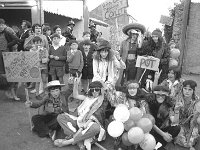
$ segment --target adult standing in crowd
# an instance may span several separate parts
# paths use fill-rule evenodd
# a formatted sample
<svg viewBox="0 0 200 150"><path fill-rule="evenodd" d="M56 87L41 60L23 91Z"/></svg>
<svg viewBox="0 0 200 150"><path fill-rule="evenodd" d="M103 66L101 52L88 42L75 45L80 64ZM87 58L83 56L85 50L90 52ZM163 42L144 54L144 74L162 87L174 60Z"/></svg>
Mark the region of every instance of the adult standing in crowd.
<svg viewBox="0 0 200 150"><path fill-rule="evenodd" d="M26 20L22 20L22 25L21 23L22 30L20 32L19 39L20 37L20 42L18 44L18 51L22 51L20 50L24 51L25 49L24 50L24 45L25 39L29 37L29 31L31 28L31 23L30 22Z"/></svg>
<svg viewBox="0 0 200 150"><path fill-rule="evenodd" d="M126 64L126 70L120 70L119 80L118 81L117 85L123 84L125 81L134 80L136 79L137 68L135 66L138 53L140 51L142 44L143 38L142 33L143 35L146 29L142 24L137 23L133 23L127 25L122 29L123 33L127 35L128 37L126 40L122 41L121 47L120 50L120 54L122 58L122 59Z"/></svg>
<svg viewBox="0 0 200 150"><path fill-rule="evenodd" d="M62 31L60 26L59 25L55 25L53 28L53 32L58 34L60 36L60 40L59 45L61 46L65 46L66 42L66 38L63 36L62 35Z"/></svg>
<svg viewBox="0 0 200 150"><path fill-rule="evenodd" d="M25 38L24 47L24 49L28 51L32 48L33 44L33 39L35 36L39 36L42 40L43 45L41 45L48 49L49 51L49 46L48 41L45 35L42 34L42 29L41 25L36 23L36 25L35 23L32 27L32 31L33 29L34 34L29 36L26 40Z"/></svg>
<svg viewBox="0 0 200 150"><path fill-rule="evenodd" d="M89 25L90 33L90 38L91 42L97 43L97 38L99 34L99 33L96 29L96 24L95 24L92 22L91 21Z"/></svg>
<svg viewBox="0 0 200 150"><path fill-rule="evenodd" d="M142 48L141 52L140 50L140 55L146 55L155 57L160 59L159 70L162 70L158 83L159 84L165 79L168 77L169 61L170 56L169 51L169 49L167 45L163 40L162 36L162 32L158 29L155 29L152 33L152 34L148 41L143 43ZM141 82L142 87L146 86L145 85L146 80L148 75L150 75L153 80L155 71L146 70L146 71ZM145 70L140 68L140 72L142 72Z"/></svg>
<svg viewBox="0 0 200 150"><path fill-rule="evenodd" d="M70 20L67 26L67 28L65 32L64 31L63 35L66 39L67 44L70 40L76 40L76 38L73 34L72 31L73 33L73 29L75 25L75 24L73 20Z"/></svg>
<svg viewBox="0 0 200 150"><path fill-rule="evenodd" d="M111 46L109 42L105 40L103 40L99 42L98 48L94 54L93 63L93 73L94 75L92 81L100 81L104 83L109 83L113 85L115 85L118 77L118 69L125 69L126 66L125 65L120 56L119 58L118 55L115 55L114 51L111 50Z"/></svg>
<svg viewBox="0 0 200 150"><path fill-rule="evenodd" d="M5 24L5 20L1 18L0 19L0 74L4 76L5 74L5 69L4 64L3 57L2 53L5 52L12 52L13 48L13 46L17 44L19 40L19 38L14 34L13 34L7 30L6 31L7 27ZM15 89L16 84L14 83L10 83L12 84L6 84L9 85L2 90L7 90L6 93L6 94L8 97L9 98L14 98L14 100L21 100L17 97L16 92L16 87Z"/></svg>
<svg viewBox="0 0 200 150"><path fill-rule="evenodd" d="M43 29L43 36L44 34L47 38L49 46L53 44L52 43L51 36L50 38L52 31L51 33L51 29L50 26L45 26Z"/></svg>

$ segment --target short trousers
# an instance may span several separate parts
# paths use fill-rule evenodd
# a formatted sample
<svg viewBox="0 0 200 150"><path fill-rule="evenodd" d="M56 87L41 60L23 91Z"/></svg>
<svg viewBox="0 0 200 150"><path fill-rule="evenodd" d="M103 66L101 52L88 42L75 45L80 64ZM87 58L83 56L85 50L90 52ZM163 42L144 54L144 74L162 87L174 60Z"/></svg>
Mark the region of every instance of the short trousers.
<svg viewBox="0 0 200 150"><path fill-rule="evenodd" d="M64 67L50 66L49 74L53 76L62 77L64 76Z"/></svg>

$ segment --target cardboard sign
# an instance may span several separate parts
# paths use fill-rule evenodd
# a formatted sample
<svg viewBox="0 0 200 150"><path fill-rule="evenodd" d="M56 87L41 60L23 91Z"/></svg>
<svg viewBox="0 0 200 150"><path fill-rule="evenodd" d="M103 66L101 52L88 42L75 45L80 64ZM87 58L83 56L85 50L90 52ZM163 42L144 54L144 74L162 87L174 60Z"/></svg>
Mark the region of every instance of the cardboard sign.
<svg viewBox="0 0 200 150"><path fill-rule="evenodd" d="M138 67L151 70L158 71L159 63L160 63L160 59L156 58L152 56L146 56L148 57L142 56L137 56L136 67Z"/></svg>
<svg viewBox="0 0 200 150"><path fill-rule="evenodd" d="M41 80L41 72L39 68L39 54L36 52L3 52L3 56L5 69L7 80L9 82L40 82Z"/></svg>
<svg viewBox="0 0 200 150"><path fill-rule="evenodd" d="M173 21L173 18L161 15L160 22L161 23L166 25L171 26Z"/></svg>
<svg viewBox="0 0 200 150"><path fill-rule="evenodd" d="M102 10L102 16L104 21L112 19L120 16L124 14L126 14L126 9L124 9L128 7L128 0L109 0L105 1L105 2L101 4Z"/></svg>

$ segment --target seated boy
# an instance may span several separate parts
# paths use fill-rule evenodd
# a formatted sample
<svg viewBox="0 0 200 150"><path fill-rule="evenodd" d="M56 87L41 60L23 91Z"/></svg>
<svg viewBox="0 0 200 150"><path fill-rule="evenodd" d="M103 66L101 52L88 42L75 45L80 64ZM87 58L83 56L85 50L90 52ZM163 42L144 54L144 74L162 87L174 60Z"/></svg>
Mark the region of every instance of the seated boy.
<svg viewBox="0 0 200 150"><path fill-rule="evenodd" d="M42 111L41 114L35 115L32 118L33 127L33 131L37 133L39 137L49 137L49 135L52 139L53 141L55 138L55 131L57 131L60 127L58 123L56 117L57 119L58 114L60 114L64 112L68 112L68 106L66 102L65 97L61 92L61 87L65 85L60 83L58 80L55 80L48 83L46 89L48 90L49 94L40 101L33 101L35 102L30 101L26 101L25 105L27 106L25 107L37 108L41 107Z"/></svg>

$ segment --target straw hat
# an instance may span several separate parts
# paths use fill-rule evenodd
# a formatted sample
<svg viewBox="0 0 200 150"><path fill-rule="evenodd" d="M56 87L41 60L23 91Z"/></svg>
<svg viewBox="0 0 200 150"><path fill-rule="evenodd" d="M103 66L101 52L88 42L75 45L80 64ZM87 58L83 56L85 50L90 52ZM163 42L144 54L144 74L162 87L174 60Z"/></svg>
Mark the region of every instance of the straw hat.
<svg viewBox="0 0 200 150"><path fill-rule="evenodd" d="M62 87L66 85L64 84L60 84L59 80L52 80L54 81L50 81L49 84L48 82L46 88L45 89L47 90L52 87L58 86Z"/></svg>

